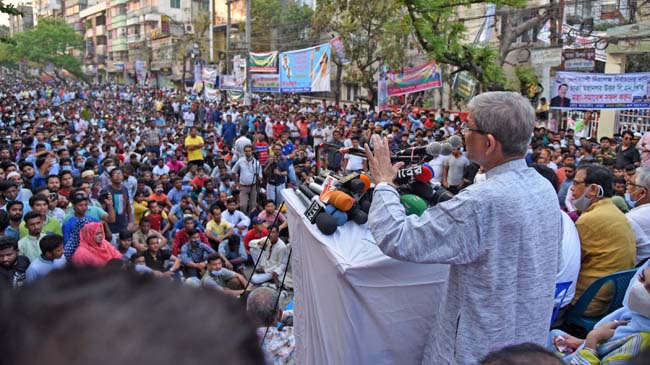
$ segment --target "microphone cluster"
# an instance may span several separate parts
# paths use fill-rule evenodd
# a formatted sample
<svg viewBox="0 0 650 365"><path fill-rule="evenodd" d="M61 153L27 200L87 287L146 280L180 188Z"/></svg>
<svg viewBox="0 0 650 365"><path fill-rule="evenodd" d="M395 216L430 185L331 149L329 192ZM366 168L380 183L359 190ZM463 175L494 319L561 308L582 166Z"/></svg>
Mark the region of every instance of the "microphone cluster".
<svg viewBox="0 0 650 365"><path fill-rule="evenodd" d="M323 234L328 235L335 233L338 227L343 225L350 220L361 225L366 223L368 219L368 212L370 208L370 194L366 194L371 185L370 178L364 174L355 173L339 178L330 175L326 178L315 177L314 180L321 183L302 184L295 192L301 197L308 207L304 213L306 218L320 230Z"/></svg>

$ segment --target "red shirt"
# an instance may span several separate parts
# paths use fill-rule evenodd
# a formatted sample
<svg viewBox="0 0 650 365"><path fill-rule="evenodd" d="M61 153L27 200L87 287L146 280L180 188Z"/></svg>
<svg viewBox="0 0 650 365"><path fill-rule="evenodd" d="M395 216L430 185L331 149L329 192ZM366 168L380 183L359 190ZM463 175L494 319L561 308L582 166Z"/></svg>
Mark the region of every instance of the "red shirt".
<svg viewBox="0 0 650 365"><path fill-rule="evenodd" d="M189 237L185 229L186 228L181 228L175 235L172 247L172 255L179 255L182 247L189 242ZM208 244L208 240L204 233L199 231L200 235L201 242Z"/></svg>
<svg viewBox="0 0 650 365"><path fill-rule="evenodd" d="M201 177L197 175L197 176L193 178L192 183L192 184L197 185L201 187L204 187L204 182L210 177L206 176L205 175L202 179Z"/></svg>
<svg viewBox="0 0 650 365"><path fill-rule="evenodd" d="M150 212L144 216L148 217L150 220L150 228L155 231L161 232L162 228L162 223L163 219L162 214L155 214Z"/></svg>
<svg viewBox="0 0 650 365"><path fill-rule="evenodd" d="M261 166L265 166L269 156L269 144L265 141L256 141L255 146L256 151L258 160L261 165Z"/></svg>
<svg viewBox="0 0 650 365"><path fill-rule="evenodd" d="M268 235L267 229L263 228L261 232L259 234L254 228L249 230L246 234L243 239L244 245L247 253L250 253L250 249L249 245L250 241L255 239L259 239Z"/></svg>

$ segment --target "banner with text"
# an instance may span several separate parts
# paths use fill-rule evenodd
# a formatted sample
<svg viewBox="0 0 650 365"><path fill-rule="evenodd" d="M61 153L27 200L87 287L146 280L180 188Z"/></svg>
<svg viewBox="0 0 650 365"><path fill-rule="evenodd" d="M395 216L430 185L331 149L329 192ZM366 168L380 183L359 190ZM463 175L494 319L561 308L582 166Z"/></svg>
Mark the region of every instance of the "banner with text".
<svg viewBox="0 0 650 365"><path fill-rule="evenodd" d="M251 52L248 61L248 65L250 69L250 72L263 73L277 73L277 69L278 51L273 51L275 52L255 53Z"/></svg>
<svg viewBox="0 0 650 365"><path fill-rule="evenodd" d="M563 49L562 53L563 69L565 71L571 71L592 72L595 70L595 66L596 50L593 48L585 48L583 49Z"/></svg>
<svg viewBox="0 0 650 365"><path fill-rule="evenodd" d="M279 74L250 74L251 88L251 92L280 92L280 78Z"/></svg>
<svg viewBox="0 0 650 365"><path fill-rule="evenodd" d="M650 73L606 74L581 73L573 72L557 72L550 107L554 109L650 109Z"/></svg>
<svg viewBox="0 0 650 365"><path fill-rule="evenodd" d="M384 110L389 109L388 104L387 78L388 71L386 66L381 60L378 69L378 96L377 94L378 100L378 110L380 111Z"/></svg>
<svg viewBox="0 0 650 365"><path fill-rule="evenodd" d="M208 82L214 85L216 82L218 72L216 68L212 68L206 67L202 69L202 79L204 82Z"/></svg>
<svg viewBox="0 0 650 365"><path fill-rule="evenodd" d="M350 60L346 57L345 52L345 46L343 42L343 40L341 36L337 36L331 40L330 41L331 46L332 46L336 53L341 63L341 64L346 65L350 63Z"/></svg>
<svg viewBox="0 0 650 365"><path fill-rule="evenodd" d="M220 92L218 88L214 88L208 85L205 85L204 90L206 100L211 101L215 101L219 99L220 93Z"/></svg>
<svg viewBox="0 0 650 365"><path fill-rule="evenodd" d="M325 43L318 46L305 49L280 53L280 88L282 92L294 92L298 93L309 92L330 92L330 69L331 47L329 43Z"/></svg>
<svg viewBox="0 0 650 365"><path fill-rule="evenodd" d="M243 91L245 78L232 75L221 75L220 80L220 89L222 90Z"/></svg>
<svg viewBox="0 0 650 365"><path fill-rule="evenodd" d="M441 73L439 72L435 61L431 61L431 62L413 67L404 69L402 73L389 72L387 76L387 91L388 96L394 96L417 92L435 88L441 88L442 84Z"/></svg>

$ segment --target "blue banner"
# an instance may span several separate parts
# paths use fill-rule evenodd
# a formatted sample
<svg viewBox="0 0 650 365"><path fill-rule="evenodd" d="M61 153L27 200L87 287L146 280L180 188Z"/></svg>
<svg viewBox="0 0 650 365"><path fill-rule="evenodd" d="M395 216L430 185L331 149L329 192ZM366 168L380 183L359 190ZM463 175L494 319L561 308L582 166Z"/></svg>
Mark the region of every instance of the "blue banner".
<svg viewBox="0 0 650 365"><path fill-rule="evenodd" d="M281 92L307 93L310 92L330 92L330 67L331 47L329 43L317 46L305 49L281 53L280 58L280 88Z"/></svg>

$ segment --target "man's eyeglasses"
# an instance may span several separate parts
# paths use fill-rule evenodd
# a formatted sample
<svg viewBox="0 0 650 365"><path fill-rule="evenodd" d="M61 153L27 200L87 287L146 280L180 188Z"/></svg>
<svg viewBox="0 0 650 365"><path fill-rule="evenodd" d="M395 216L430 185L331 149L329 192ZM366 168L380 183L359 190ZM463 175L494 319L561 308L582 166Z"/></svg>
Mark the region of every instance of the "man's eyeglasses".
<svg viewBox="0 0 650 365"><path fill-rule="evenodd" d="M473 128L465 127L461 129L462 134L466 134L469 131L480 134L485 135L489 133L487 132L477 128Z"/></svg>

